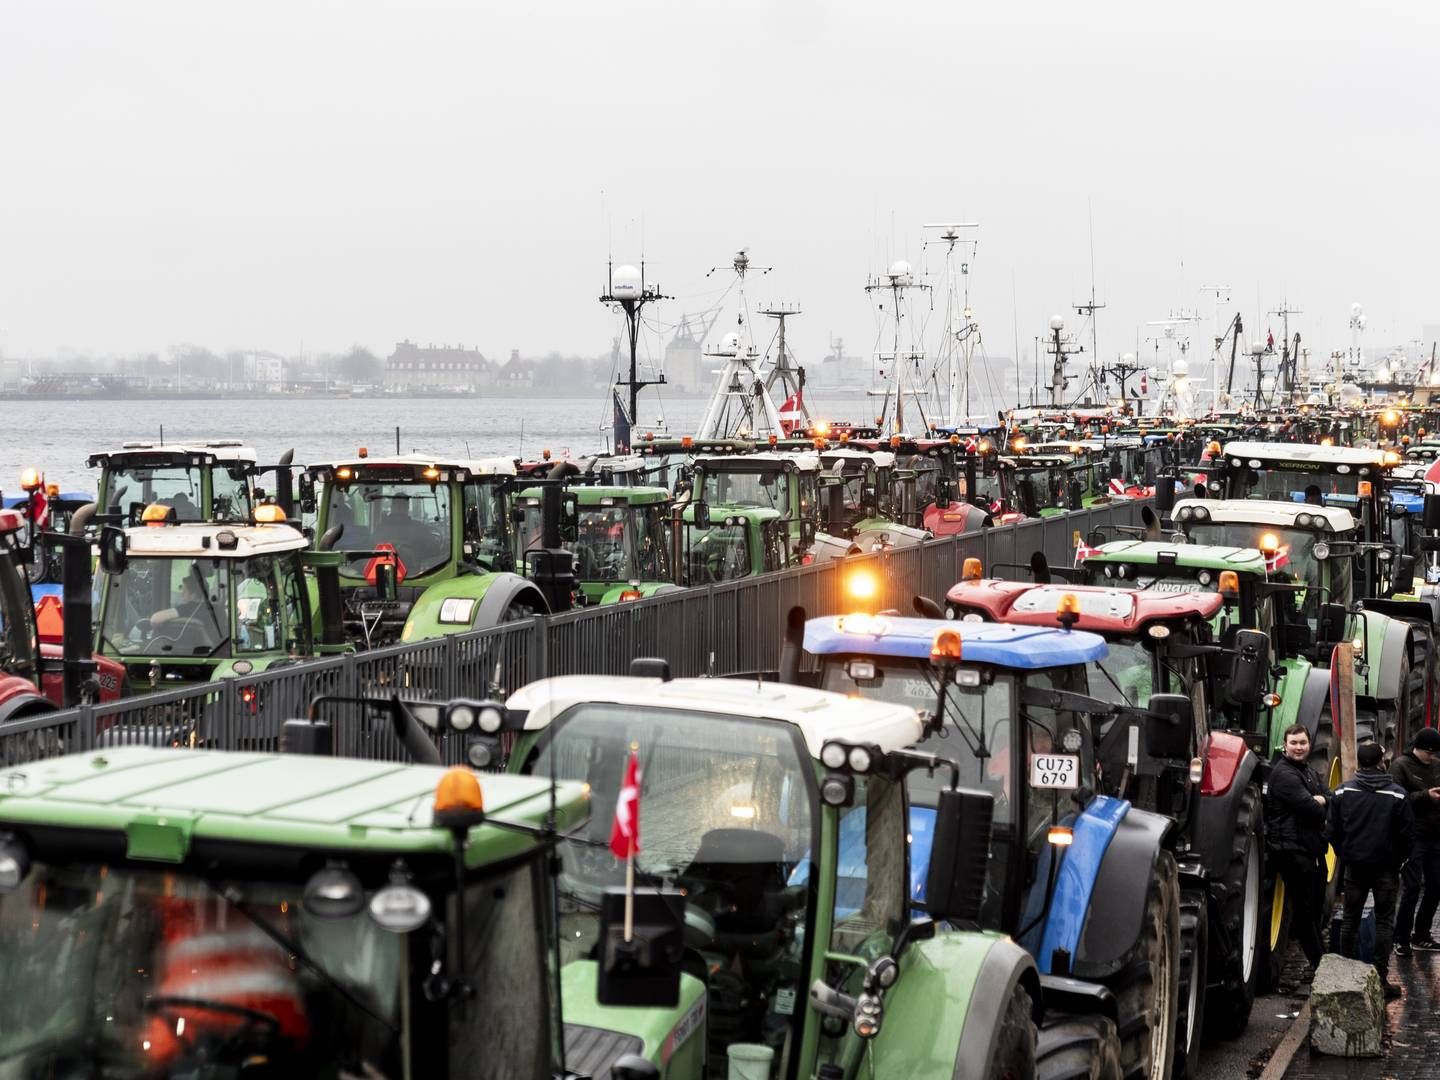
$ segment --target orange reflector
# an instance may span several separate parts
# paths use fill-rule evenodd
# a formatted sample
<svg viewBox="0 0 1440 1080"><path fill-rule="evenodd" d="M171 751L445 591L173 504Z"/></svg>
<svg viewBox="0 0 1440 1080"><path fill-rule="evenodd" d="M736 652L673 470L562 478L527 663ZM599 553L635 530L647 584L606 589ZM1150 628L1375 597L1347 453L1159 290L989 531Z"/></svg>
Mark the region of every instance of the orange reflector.
<svg viewBox="0 0 1440 1080"><path fill-rule="evenodd" d="M893 448L900 448L902 441L900 435L892 435L889 441L890 446Z"/></svg>
<svg viewBox="0 0 1440 1080"><path fill-rule="evenodd" d="M693 447L693 437L688 435L681 437L681 447L687 449Z"/></svg>
<svg viewBox="0 0 1440 1080"><path fill-rule="evenodd" d="M1211 441L1207 447L1207 452L1213 456L1221 454L1222 450L1221 444L1217 441Z"/></svg>
<svg viewBox="0 0 1440 1080"><path fill-rule="evenodd" d="M436 788L433 810L437 814L459 810L484 811L483 795L478 777L468 768L457 766L446 771Z"/></svg>
<svg viewBox="0 0 1440 1080"><path fill-rule="evenodd" d="M50 483L46 485L46 495L50 498L58 498L60 494L60 488L58 484L54 483Z"/></svg>
<svg viewBox="0 0 1440 1080"><path fill-rule="evenodd" d="M937 631L932 639L931 658L935 660L959 661L962 656L962 640L960 632L956 629L951 627L944 627Z"/></svg>
<svg viewBox="0 0 1440 1080"><path fill-rule="evenodd" d="M353 471L347 467L341 467L336 469L334 474L336 479L343 482L348 481L354 476Z"/></svg>
<svg viewBox="0 0 1440 1080"><path fill-rule="evenodd" d="M635 589L626 589L621 591L618 598L619 602L627 602L639 600L643 598L642 591Z"/></svg>
<svg viewBox="0 0 1440 1080"><path fill-rule="evenodd" d="M1061 596L1056 609L1057 615L1063 618L1078 618L1080 614L1080 603L1077 596L1072 593L1066 593Z"/></svg>
<svg viewBox="0 0 1440 1080"><path fill-rule="evenodd" d="M32 492L41 486L42 482L42 478L38 470L32 468L28 468L22 471L20 478L20 485L23 490L27 492Z"/></svg>
<svg viewBox="0 0 1440 1080"><path fill-rule="evenodd" d="M960 441L960 438L958 434L953 434L949 436L948 442L952 445L959 445Z"/></svg>
<svg viewBox="0 0 1440 1080"><path fill-rule="evenodd" d="M1238 573L1232 570L1226 570L1220 572L1218 589L1221 594L1228 597L1237 597L1239 592Z"/></svg>
<svg viewBox="0 0 1440 1080"><path fill-rule="evenodd" d="M772 432L768 437L768 442L772 447L778 443L778 436Z"/></svg>
<svg viewBox="0 0 1440 1080"><path fill-rule="evenodd" d="M358 457L361 459L366 459L368 456L368 448L362 446L358 448Z"/></svg>
<svg viewBox="0 0 1440 1080"><path fill-rule="evenodd" d="M1011 447L1015 450L1019 451L1024 449L1027 444L1027 440L1023 437L1017 437L1011 441Z"/></svg>
<svg viewBox="0 0 1440 1080"><path fill-rule="evenodd" d="M286 519L284 511L280 506L273 504L261 504L254 509L253 518L257 524L275 524L284 523Z"/></svg>
<svg viewBox="0 0 1440 1080"><path fill-rule="evenodd" d="M547 448L542 450L542 459L548 461L551 457L551 450Z"/></svg>
<svg viewBox="0 0 1440 1080"><path fill-rule="evenodd" d="M1259 544L1259 549L1267 556L1274 555L1278 549L1279 545L1279 540L1276 534L1267 532L1260 537Z"/></svg>
<svg viewBox="0 0 1440 1080"><path fill-rule="evenodd" d="M157 502L149 505L142 511L141 520L147 527L157 527L162 526L174 520L174 508Z"/></svg>
<svg viewBox="0 0 1440 1080"><path fill-rule="evenodd" d="M52 594L42 597L35 610L36 628L39 639L45 642L63 642L63 610L60 597Z"/></svg>
<svg viewBox="0 0 1440 1080"><path fill-rule="evenodd" d="M1074 838L1072 827L1055 825L1049 828L1047 835L1047 840L1049 844L1059 847L1072 846Z"/></svg>
<svg viewBox="0 0 1440 1080"><path fill-rule="evenodd" d="M1370 498L1373 494L1373 486L1371 481L1358 481L1357 488L1357 493L1359 498Z"/></svg>
<svg viewBox="0 0 1440 1080"><path fill-rule="evenodd" d="M983 571L983 567L981 559L977 557L967 557L962 564L962 580L976 580L982 577Z"/></svg>

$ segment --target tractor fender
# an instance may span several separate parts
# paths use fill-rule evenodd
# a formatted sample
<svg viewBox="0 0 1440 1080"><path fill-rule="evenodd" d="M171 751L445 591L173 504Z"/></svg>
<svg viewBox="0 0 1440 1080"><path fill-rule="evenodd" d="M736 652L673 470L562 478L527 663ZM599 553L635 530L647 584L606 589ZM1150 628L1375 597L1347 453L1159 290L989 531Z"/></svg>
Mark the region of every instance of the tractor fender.
<svg viewBox="0 0 1440 1080"><path fill-rule="evenodd" d="M990 932L940 932L933 939L913 943L900 958L900 976L885 997L885 1021L879 1034L869 1043L876 1076L911 1076L931 1080L990 1076L990 1060L1006 1006L1017 984L1031 995L1032 1015L1039 1016L1039 981L1032 958L1008 939Z"/></svg>
<svg viewBox="0 0 1440 1080"><path fill-rule="evenodd" d="M1313 742L1318 731L1322 715L1330 701L1331 680L1328 668L1310 667L1305 675L1300 697L1299 707L1291 722L1304 724ZM1281 744L1280 731L1271 731L1272 750L1278 750Z"/></svg>
<svg viewBox="0 0 1440 1080"><path fill-rule="evenodd" d="M13 675L0 675L0 725L10 721L53 711L57 708L52 702L38 692L34 684L21 676Z"/></svg>
<svg viewBox="0 0 1440 1080"><path fill-rule="evenodd" d="M1126 965L1139 944L1148 889L1154 867L1162 851L1166 850L1174 821L1158 814L1131 808L1118 825L1095 875L1084 926L1071 972L1076 978L1101 980L1115 974ZM1098 918L1088 917L1099 912Z"/></svg>
<svg viewBox="0 0 1440 1080"><path fill-rule="evenodd" d="M1411 629L1408 623L1394 618L1386 617L1378 663L1372 657L1372 671L1369 696L1382 701L1393 701L1398 698L1401 690L1402 665L1412 657L1411 644ZM1374 672L1378 667L1378 677ZM1367 621L1373 620L1373 614Z"/></svg>
<svg viewBox="0 0 1440 1080"><path fill-rule="evenodd" d="M1240 737L1227 732L1211 732L1211 751L1207 753L1199 798L1196 803L1193 839L1203 864L1212 880L1223 880L1233 855L1234 827L1243 795L1256 778L1260 762ZM1222 767L1228 772L1225 786L1209 783L1213 766L1220 760L1226 761Z"/></svg>
<svg viewBox="0 0 1440 1080"><path fill-rule="evenodd" d="M548 606L538 588L526 578L512 573L495 572L486 574L466 575L433 584L414 602L401 635L401 641L410 642L497 625L512 602L523 598L540 613L548 613ZM472 604L450 609L451 620L443 619L446 600L470 600ZM458 616L466 621L452 621Z"/></svg>

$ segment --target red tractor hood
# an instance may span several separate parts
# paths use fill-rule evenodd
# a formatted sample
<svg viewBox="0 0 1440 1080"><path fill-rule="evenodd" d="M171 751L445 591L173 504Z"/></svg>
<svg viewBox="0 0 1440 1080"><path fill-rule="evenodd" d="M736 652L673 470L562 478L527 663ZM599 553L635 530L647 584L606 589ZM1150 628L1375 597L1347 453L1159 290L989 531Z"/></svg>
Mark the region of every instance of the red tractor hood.
<svg viewBox="0 0 1440 1080"><path fill-rule="evenodd" d="M979 613L988 621L1024 625L1055 626L1061 598L1073 594L1080 608L1074 628L1104 634L1134 634L1150 622L1195 617L1210 620L1224 603L1223 597L1215 593L1153 593L1108 587L1070 585L1065 583L1037 584L990 579L964 581L951 588L946 597L952 608Z"/></svg>

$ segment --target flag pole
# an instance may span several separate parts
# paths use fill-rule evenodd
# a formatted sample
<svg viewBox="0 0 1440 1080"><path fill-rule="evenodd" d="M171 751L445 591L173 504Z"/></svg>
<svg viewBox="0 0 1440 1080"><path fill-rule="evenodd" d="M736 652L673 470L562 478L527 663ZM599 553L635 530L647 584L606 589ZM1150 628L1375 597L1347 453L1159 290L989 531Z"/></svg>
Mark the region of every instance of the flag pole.
<svg viewBox="0 0 1440 1080"><path fill-rule="evenodd" d="M634 806L635 812L631 820L632 834L627 845L625 910L624 923L624 940L627 945L633 941L634 898L635 894L634 869L635 855L638 844L638 769ZM631 761L634 761L639 749L639 743L633 740L630 745ZM627 762L627 777L630 766Z"/></svg>

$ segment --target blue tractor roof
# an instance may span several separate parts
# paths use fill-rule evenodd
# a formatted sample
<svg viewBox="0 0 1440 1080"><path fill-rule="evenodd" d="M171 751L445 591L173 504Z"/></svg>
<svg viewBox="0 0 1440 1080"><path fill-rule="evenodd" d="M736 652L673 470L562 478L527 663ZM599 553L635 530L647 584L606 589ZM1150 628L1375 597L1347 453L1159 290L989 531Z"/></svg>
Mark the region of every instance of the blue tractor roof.
<svg viewBox="0 0 1440 1080"><path fill-rule="evenodd" d="M807 652L817 655L852 654L929 659L934 636L942 628L956 629L962 637L961 660L1027 670L1093 662L1105 658L1107 649L1104 639L1095 633L1054 628L960 621L950 622L911 617L848 615L808 619L803 642Z"/></svg>
<svg viewBox="0 0 1440 1080"><path fill-rule="evenodd" d="M1391 506L1403 509L1408 513L1413 513L1417 514L1423 512L1424 504L1424 497L1422 493L1396 490L1392 490L1390 494Z"/></svg>
<svg viewBox="0 0 1440 1080"><path fill-rule="evenodd" d="M61 502L72 503L80 503L95 502L95 494L74 491L61 491L54 498ZM29 499L28 495L13 495L4 497L3 502L4 508L11 509L22 507L28 504Z"/></svg>

